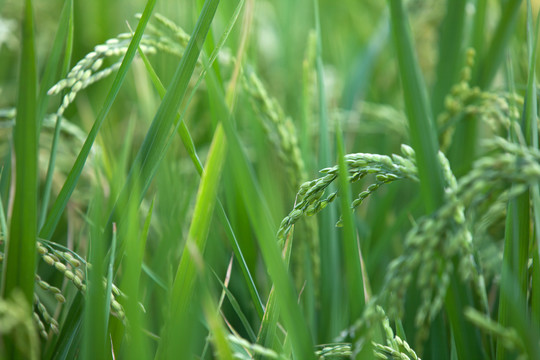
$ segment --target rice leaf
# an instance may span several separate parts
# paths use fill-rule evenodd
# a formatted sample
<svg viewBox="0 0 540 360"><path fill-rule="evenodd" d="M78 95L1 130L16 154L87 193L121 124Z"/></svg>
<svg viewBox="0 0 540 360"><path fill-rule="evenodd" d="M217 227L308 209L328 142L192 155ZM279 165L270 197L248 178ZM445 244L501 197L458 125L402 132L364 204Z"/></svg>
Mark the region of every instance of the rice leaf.
<svg viewBox="0 0 540 360"><path fill-rule="evenodd" d="M432 212L442 204L443 198L443 188L444 182L437 156L438 146L433 118L427 96L427 91L425 87L411 40L409 27L401 0L389 0L391 15L392 28L394 36L394 44L397 55L400 76L402 81L403 93L412 146L416 153L419 179L421 184L420 190L427 213Z"/></svg>
<svg viewBox="0 0 540 360"><path fill-rule="evenodd" d="M280 312L275 286L273 286L270 291L266 305L265 310L257 336L256 343L267 348L272 348L278 351L282 351L283 347L280 335L277 330ZM292 247L293 232L291 231L284 245L283 254L283 258L286 264L289 266ZM254 358L257 360L263 358L261 354L255 354Z"/></svg>
<svg viewBox="0 0 540 360"><path fill-rule="evenodd" d="M137 211L138 205L131 203L128 209L130 212L128 222L130 226L126 236L125 271L123 278L123 291L126 295L127 300L125 305L126 317L129 322L126 335L127 346L125 346L125 354L126 358L133 359L139 358L146 359L150 358L150 350L148 341L143 332L145 321L141 313L139 304L140 290L140 278L145 251L145 247L153 211L154 207L154 199L146 216L143 228L139 236L136 233L134 224L138 223Z"/></svg>
<svg viewBox="0 0 540 360"><path fill-rule="evenodd" d="M222 123L230 149L230 160L238 178L243 180L236 185L241 186L243 199L247 209L250 220L253 225L258 242L269 273L276 289L279 307L283 313L283 318L292 346L294 356L300 359L313 359L314 357L312 341L304 319L297 303L297 299L291 279L287 273L286 267L278 249L277 242L272 234L276 231L270 222L271 216L259 188L236 133L229 117L225 116ZM221 104L222 113L227 114L226 107L222 99ZM211 85L216 86L212 83L216 80L210 76Z"/></svg>
<svg viewBox="0 0 540 360"><path fill-rule="evenodd" d="M483 88L489 87L493 80L498 70L504 59L507 47L514 30L519 13L519 11L522 0L509 0L503 3L502 2L501 16L489 47L481 63L480 70L477 75L477 85Z"/></svg>
<svg viewBox="0 0 540 360"><path fill-rule="evenodd" d="M88 280L84 310L83 355L83 359L88 359L98 358L103 359L107 357L111 350L110 343L108 340L108 325L110 295L107 297L107 290L103 280L106 276L105 257L107 247L106 238L102 232L102 217L101 210L103 207L103 195L96 191L96 195L90 210L90 219L94 222L90 226L90 240L89 261L92 265L90 269L87 269L88 276Z"/></svg>
<svg viewBox="0 0 540 360"><path fill-rule="evenodd" d="M189 327L186 321L189 317L189 313L193 312L192 301L196 288L197 276L195 259L193 257L191 248L200 252L204 250L215 203L222 164L225 152L211 150L207 161L206 170L201 179L193 217L183 253L176 274L172 289L168 315L161 336L157 358L168 358L182 349L178 347L177 331L186 331ZM218 130L214 135L212 147L219 149L224 145L225 138L223 132Z"/></svg>
<svg viewBox="0 0 540 360"><path fill-rule="evenodd" d="M26 314L30 317L34 300L34 283L36 267L36 244L37 232L38 160L37 83L33 5L32 0L26 0L24 4L22 28L22 49L20 57L19 80L17 103L17 112L13 138L15 157L15 192L9 234L9 238L4 266L2 284L2 299L12 298L16 293L20 293L24 302L20 304ZM4 338L4 357L12 359L21 359L25 358L23 351L16 344L17 331L12 331L9 335Z"/></svg>
<svg viewBox="0 0 540 360"><path fill-rule="evenodd" d="M164 153L178 111L186 93L188 84L191 78L201 50L219 1L206 2L195 28L162 102L159 107L140 147L126 181L117 199L108 222L107 229L115 222L121 224L119 208L128 202L131 196L135 196L141 202L153 178ZM134 183L140 184L140 188L135 194L134 189Z"/></svg>
<svg viewBox="0 0 540 360"><path fill-rule="evenodd" d="M319 216L319 231L321 262L321 284L320 288L321 298L321 308L326 310L320 313L319 339L324 342L329 341L335 337L344 326L343 321L343 314L339 311L344 300L342 295L344 284L342 285L340 248L335 229L335 225L338 219L335 208L331 207L326 211ZM325 168L333 162L334 152L330 141L328 121L328 110L326 100L322 54L322 32L319 13L319 0L313 0L316 32L316 51L315 64L317 81L319 120L319 134L318 168ZM328 190L332 192L336 190L332 188Z"/></svg>
<svg viewBox="0 0 540 360"><path fill-rule="evenodd" d="M485 0L480 0L477 4L477 13L474 19L473 44L482 57L475 71L473 78L473 84L478 86L483 89L489 88L495 77L503 60L509 44L511 36L515 29L516 22L518 17L521 0L509 0L501 4L501 17L490 43L488 49L484 51L485 35L486 31L485 26L485 13L487 5ZM457 176L461 176L471 169L477 149L478 135L478 121L473 117L467 117L466 120L458 124L450 152L450 159Z"/></svg>
<svg viewBox="0 0 540 360"><path fill-rule="evenodd" d="M59 60L61 50L61 46L65 37L65 50L62 68L60 72L61 78L65 78L70 66L70 61L72 52L74 27L73 22L73 0L67 0L64 4L56 37L53 46L52 55L47 63L45 73L42 82L39 96L40 102L40 111L38 118L40 127L46 111L48 100L46 92L52 85L53 81L56 77L54 73L54 67ZM48 167L42 194L41 207L41 211L39 215L38 230L42 227L45 221L47 212L55 167L58 144L59 141L62 118L57 117L49 159Z"/></svg>
<svg viewBox="0 0 540 360"><path fill-rule="evenodd" d="M215 278L219 283L222 289L243 326L249 337L249 341L256 342L256 336L254 331L246 315L242 309L238 301L234 295L229 289L221 280L214 271Z"/></svg>
<svg viewBox="0 0 540 360"><path fill-rule="evenodd" d="M47 59L43 76L40 82L40 87L38 97L38 114L39 127L41 125L47 109L48 101L48 97L47 92L58 78L59 72L58 66L62 54L63 46L65 43L66 55L70 55L71 46L68 42L73 29L73 0L66 0L59 19L57 31L52 45L50 54ZM66 73L61 73L61 77L62 79Z"/></svg>
<svg viewBox="0 0 540 360"><path fill-rule="evenodd" d="M533 203L538 193L538 183L532 185L532 189L521 194L515 199L509 201L507 213L504 250L499 301L498 323L502 325L515 328L524 341L527 352L531 358L539 357L540 349L532 334L538 330L538 325L531 326L528 322L526 313L528 312L527 295L529 284L529 252L531 235L530 230L531 218L530 209L530 195L532 195ZM528 1L527 31L528 55L529 67L526 97L522 115L521 130L525 136L525 142L533 147L538 148L536 77L535 73L536 59L536 46L538 35L538 26L533 30L532 10L530 1ZM501 340L497 341L497 359L505 359L510 355ZM520 141L520 136L513 135L516 142ZM512 84L514 79L510 78Z"/></svg>
<svg viewBox="0 0 540 360"><path fill-rule="evenodd" d="M39 233L41 238L49 239L51 238L63 212L79 179L81 173L98 133L118 93L137 50L139 44L156 2L156 0L148 0L146 4L145 8L121 65L106 98L103 106L80 152L59 194L54 203L44 224Z"/></svg>
<svg viewBox="0 0 540 360"><path fill-rule="evenodd" d="M451 88L457 81L464 54L464 44L466 12L467 0L458 0L456 1L446 1L446 14L441 25L438 44L438 59L436 71L436 80L433 89L432 103L433 113L438 115L444 107L444 100Z"/></svg>
<svg viewBox="0 0 540 360"><path fill-rule="evenodd" d="M216 210L233 248L237 260L240 266L250 293L254 305L260 318L263 318L263 307L261 299L245 260L243 253L233 229L223 207L222 203L218 200L217 206ZM177 114L175 121L177 131L199 175L202 176L204 169L196 150L190 133L183 119L185 111L181 114ZM241 9L242 9L245 1L241 0L238 4L233 15L230 20L226 30L220 39L209 60L209 65L213 64L220 50L223 46L230 32L235 24ZM165 95L165 89L146 56L141 51L140 53L153 84L161 97ZM208 66L206 66L193 89L187 104L189 104L199 86ZM224 151L223 148L218 151Z"/></svg>
<svg viewBox="0 0 540 360"><path fill-rule="evenodd" d="M538 138L538 128L537 121L538 121L536 77L536 71L535 67L536 63L538 38L540 21L540 12L537 16L534 31L534 37L531 36L532 30L532 13L529 0L528 27L529 68L527 90L527 100L528 106L526 120L527 139L532 147L537 149L539 147ZM533 270L531 276L532 284L538 284L540 280L540 187L538 183L531 186L531 196L534 226L535 242L531 256L533 259ZM531 293L531 303L532 319L538 331L540 328L540 286L532 286Z"/></svg>
<svg viewBox="0 0 540 360"><path fill-rule="evenodd" d="M336 142L338 154L339 172L339 176L341 211L341 216L343 227L343 238L344 244L343 248L346 272L345 276L347 283L347 288L349 299L350 319L358 319L361 315L364 309L366 303L360 254L359 244L357 240L357 235L355 223L351 207L351 190L349 180L349 175L344 156L345 152L341 127L337 121L336 138Z"/></svg>
<svg viewBox="0 0 540 360"><path fill-rule="evenodd" d="M156 358L169 358L182 351L183 342L176 341L178 331L184 333L190 328L189 324L192 319L193 308L190 304L196 291L196 266L191 252L197 250L203 253L216 197L221 170L225 153L219 150L223 148L225 139L222 132L216 131L213 141L212 149L207 162L206 173L203 174L199 188L194 214L183 254L177 270L171 294L167 320L161 333L161 337ZM207 0L204 5L185 53L174 77L171 86L164 99L141 148L136 161L142 161L141 168L147 166L148 152L153 151L157 156L162 151L161 147L165 144L175 116L186 91L188 83L216 11L219 1ZM144 194L151 178L143 176L153 174L154 170L147 174L143 174L141 182ZM165 113L169 118L160 119ZM156 146L152 145L156 137Z"/></svg>

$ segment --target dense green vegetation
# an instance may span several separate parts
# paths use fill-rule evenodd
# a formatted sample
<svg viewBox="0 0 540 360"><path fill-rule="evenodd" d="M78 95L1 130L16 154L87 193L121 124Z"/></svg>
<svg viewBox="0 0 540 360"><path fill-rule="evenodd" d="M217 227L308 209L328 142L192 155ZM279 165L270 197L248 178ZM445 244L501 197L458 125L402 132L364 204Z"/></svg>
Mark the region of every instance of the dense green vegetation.
<svg viewBox="0 0 540 360"><path fill-rule="evenodd" d="M13 359L483 359L540 359L540 161L536 73L538 2L514 0L380 1L265 0L145 1L0 0L0 257L1 263L0 358Z"/></svg>

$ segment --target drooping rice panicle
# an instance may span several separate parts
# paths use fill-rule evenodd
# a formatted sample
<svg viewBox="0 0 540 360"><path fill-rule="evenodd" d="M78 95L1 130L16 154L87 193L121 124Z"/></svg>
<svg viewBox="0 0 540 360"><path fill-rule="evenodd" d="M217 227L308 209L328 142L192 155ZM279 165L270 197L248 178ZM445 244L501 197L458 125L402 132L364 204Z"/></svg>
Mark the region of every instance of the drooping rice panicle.
<svg viewBox="0 0 540 360"><path fill-rule="evenodd" d="M418 335L425 336L430 322L442 307L450 277L458 275L463 279L471 282L483 305L487 304L486 293L483 275L479 272L473 249L472 236L466 225L464 215L492 198L486 195L496 192L504 192L511 183L523 184L505 195L511 199L526 190L527 186L540 176L540 154L537 150L514 144L501 138L496 138L487 142L487 148L497 152L493 155L479 159L470 173L458 181L456 187L448 189L444 206L431 216L420 219L406 237L404 254L393 261L388 268L385 285L382 294L388 298L388 310L392 316L401 316L403 309L403 301L406 290L411 284L411 274L417 270L419 274L416 286L421 289L422 303L416 316L416 324L421 330ZM456 255L460 256L459 268L455 269L449 259Z"/></svg>
<svg viewBox="0 0 540 360"><path fill-rule="evenodd" d="M439 115L437 119L441 141L441 148L446 149L449 145L452 138L455 122L460 118L467 118L467 116L471 116L484 122L490 127L493 132L497 133L503 130L508 131L511 122L519 118L521 109L523 105L523 98L515 93L498 92L481 90L479 87L471 86L471 72L474 65L475 51L472 49L468 49L466 63L462 70L460 82L453 86L450 93L445 98L444 111Z"/></svg>
<svg viewBox="0 0 540 360"><path fill-rule="evenodd" d="M367 190L359 194L357 199L354 200L351 206L353 209L360 205L364 199L377 189L383 184L402 179L408 179L417 180L416 168L414 164L414 153L410 147L405 145L401 147L405 157L394 155L391 157L383 155L362 153L352 154L345 155L345 160L350 174L349 181L354 183L368 175L374 175L376 178L376 182L370 186ZM300 218L306 215L310 216L317 213L326 207L329 203L333 202L338 194L338 192L333 192L323 199L326 190L331 183L337 179L338 175L338 166L322 169L320 172L327 175L320 178L306 182L300 186L297 196L299 200L290 213L282 221L278 231L278 238L280 242L283 242L287 234L291 229L293 224L297 222Z"/></svg>
<svg viewBox="0 0 540 360"><path fill-rule="evenodd" d="M244 77L244 87L250 96L250 99L259 116L262 125L277 151L280 158L286 166L292 186L298 186L306 177L305 166L300 151L295 127L291 119L285 116L284 112L275 98L271 98L264 87L261 81L253 71L247 71Z"/></svg>

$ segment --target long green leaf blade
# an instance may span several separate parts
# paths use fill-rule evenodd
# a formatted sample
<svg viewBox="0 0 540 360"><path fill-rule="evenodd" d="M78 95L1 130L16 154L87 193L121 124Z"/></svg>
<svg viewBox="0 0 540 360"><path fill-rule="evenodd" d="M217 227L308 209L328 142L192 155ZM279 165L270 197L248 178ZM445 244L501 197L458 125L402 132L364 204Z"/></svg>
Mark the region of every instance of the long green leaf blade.
<svg viewBox="0 0 540 360"><path fill-rule="evenodd" d="M62 13L56 38L53 47L52 54L60 53L60 47L65 36L65 51L62 69L60 73L62 79L68 73L73 46L74 26L73 0L68 0L65 3ZM38 229L42 227L46 218L46 213L49 203L58 147L62 118L57 117L49 159L48 167L43 190L41 209L39 216ZM46 110L48 99L46 92L52 84L52 78L54 78L54 70L49 70L59 59L55 56L49 59L41 86L39 98L40 108L40 112L37 116L41 126ZM51 72L50 81L47 77L47 71ZM41 92L44 92L43 96Z"/></svg>
<svg viewBox="0 0 540 360"><path fill-rule="evenodd" d="M218 185L225 152L212 150L211 149L205 172L202 176L193 217L185 247L176 274L172 290L167 320L161 335L157 359L169 359L181 350L176 339L178 331L186 331L186 319L189 319L189 312L193 310L191 306L197 280L196 265L190 246L202 253L206 245L206 240L216 200ZM223 131L218 127L212 145L212 149L222 149L225 139Z"/></svg>
<svg viewBox="0 0 540 360"><path fill-rule="evenodd" d="M150 358L148 339L144 336L143 331L145 323L139 307L140 285L140 276L144 257L145 247L153 211L154 205L154 201L152 201L141 234L137 237L136 227L131 224L137 224L137 214L138 204L132 202L128 208L129 214L129 222L130 226L126 234L127 243L126 246L125 274L123 277L123 290L126 295L127 299L125 307L126 317L131 325L127 329L127 334L125 350L126 358L130 359L141 358L146 359Z"/></svg>
<svg viewBox="0 0 540 360"><path fill-rule="evenodd" d="M18 97L17 104L17 114L14 133L15 167L15 194L4 272L2 297L6 299L13 296L15 292L21 292L25 301L21 306L30 318L34 301L34 284L36 267L35 263L36 255L37 225L38 137L37 108L37 83L33 10L32 0L26 0L24 6L24 13L22 29L22 48L20 64ZM11 339L6 338L6 345L7 358L16 359L24 358L22 350L14 345L17 334L13 331Z"/></svg>
<svg viewBox="0 0 540 360"><path fill-rule="evenodd" d="M196 248L202 252L206 242L211 216L215 202L223 158L225 154L221 151L212 151L208 161L207 172L203 175L199 189L194 216L172 290L168 312L169 316L161 333L161 337L156 358L161 359L170 358L183 351L182 346L186 346L189 326L193 318L189 304L193 301L196 283L195 263L190 252L190 246ZM141 196L145 193L156 170L155 165L152 160L160 157L167 142L174 120L185 94L203 44L218 6L220 0L207 0L204 5L191 38L169 88L147 134L136 159L136 165L141 167L141 171L136 174L130 173L128 180L119 198L120 205L123 198L128 199L131 189L130 181L139 180L142 187ZM225 139L222 133L215 133L212 148L222 149ZM178 332L185 334L184 341L178 342L177 337Z"/></svg>
<svg viewBox="0 0 540 360"><path fill-rule="evenodd" d="M420 189L424 205L427 213L432 213L442 205L444 200L444 180L440 164L437 157L438 145L434 124L429 106L426 88L420 73L412 42L405 12L401 0L389 0L395 47L397 55L404 96L406 114L408 119L411 142L416 154L416 160L420 182ZM456 277L452 277L445 301L445 306L452 329L457 351L460 359L478 359L481 355L476 341L477 337L476 331L464 320L463 310L470 302L470 298L467 293L467 289L462 286ZM455 268L459 259L452 259Z"/></svg>
<svg viewBox="0 0 540 360"><path fill-rule="evenodd" d="M434 115L439 114L444 106L444 100L451 88L456 82L459 74L460 66L462 62L464 50L464 43L466 8L467 1L465 0L446 1L447 13L441 26L438 49L438 59L436 73L437 78L433 90L432 104Z"/></svg>
<svg viewBox="0 0 540 360"><path fill-rule="evenodd" d="M477 75L477 84L482 88L486 88L490 86L498 70L504 59L509 42L515 28L516 22L519 14L519 10L522 0L508 0L503 4L503 8L501 10L501 19L500 19L489 47L482 61L479 73Z"/></svg>
<svg viewBox="0 0 540 360"><path fill-rule="evenodd" d="M538 140L538 118L537 105L536 70L537 47L540 21L540 12L536 19L536 25L534 29L534 37L529 36L529 48L531 52L529 59L529 68L527 94L527 100L529 109L527 111L527 128L531 136L527 136L532 147L538 149L539 145ZM531 199L533 212L535 239L535 244L531 255L533 259L532 284L538 284L540 280L540 187L538 183L531 186ZM531 303L532 318L537 329L540 330L540 285L532 286ZM529 20L531 23L528 29L529 34L533 31L532 26L532 20ZM529 13L531 19L533 14Z"/></svg>
<svg viewBox="0 0 540 360"><path fill-rule="evenodd" d="M515 328L523 339L528 353L531 358L539 357L540 348L530 336L538 327L528 328L527 314L530 310L527 301L527 296L529 285L529 244L531 236L530 229L531 220L530 215L530 195L533 195L533 201L538 193L538 184L533 184L531 191L526 191L514 199L510 200L507 211L504 248L499 301L498 321L501 325ZM527 33L528 57L529 64L527 88L521 123L521 131L525 136L525 141L529 146L538 147L537 121L537 99L535 74L536 60L536 49L537 33L533 29L531 4L528 0ZM507 351L502 341L497 341L497 359L505 359L512 355ZM521 136L512 135L517 143ZM535 283L532 283L534 293Z"/></svg>
<svg viewBox="0 0 540 360"><path fill-rule="evenodd" d="M140 190L135 194L141 202L156 172L166 146L178 111L186 93L188 84L191 78L200 53L218 4L220 0L208 0L203 8L191 37L166 93L161 103L139 150L137 154L125 184L112 211L107 227L111 227L113 220L121 224L118 212L120 207L127 203L130 197L134 195L134 183L140 184Z"/></svg>
<svg viewBox="0 0 540 360"><path fill-rule="evenodd" d="M351 190L349 180L349 174L345 160L345 152L340 123L336 127L336 142L338 154L339 172L339 182L341 194L340 198L342 227L343 231L343 240L344 244L343 249L346 272L345 276L347 283L347 289L349 297L349 302L350 319L354 320L360 317L365 306L365 296L361 262L359 245L357 241L357 234L353 214L351 207Z"/></svg>
<svg viewBox="0 0 540 360"><path fill-rule="evenodd" d="M324 341L329 341L336 336L343 327L343 314L339 311L343 301L342 297L343 287L341 280L341 260L339 244L335 230L337 219L335 207L329 207L326 212L320 215L320 242L321 264L321 307L326 310L322 312L319 331L319 340ZM329 116L325 89L322 54L322 32L320 21L318 0L314 0L316 35L317 39L315 64L316 68L318 92L319 126L319 151L318 168L328 167L333 162L334 154L330 139L328 121Z"/></svg>
<svg viewBox="0 0 540 360"><path fill-rule="evenodd" d="M87 270L88 274L87 294L85 300L83 336L83 359L87 360L94 359L105 359L110 348L107 333L107 326L110 306L109 305L110 294L108 300L106 285L103 280L106 278L106 263L104 257L107 248L106 239L101 230L102 222L102 217L101 210L103 207L103 196L98 190L90 210L90 218L93 222L90 225L90 241L89 262L93 265Z"/></svg>
<svg viewBox="0 0 540 360"><path fill-rule="evenodd" d="M77 183L91 149L99 131L118 93L137 50L139 44L156 2L156 0L148 0L136 30L129 45L128 49L99 114L93 126L58 196L54 203L50 212L44 224L39 233L41 238L50 239L53 234L55 229Z"/></svg>
<svg viewBox="0 0 540 360"><path fill-rule="evenodd" d="M246 263L243 253L233 229L223 207L222 203L218 199L217 212L219 217L231 242L235 256L240 266L257 312L261 319L263 316L263 307L261 299L253 280L251 273ZM178 114L175 120L177 131L187 152L199 175L202 176L204 168L195 148L191 135L182 117L185 112ZM235 22L245 1L240 1L235 10L235 12L225 32L213 52L209 62L212 64L217 56ZM144 53L141 52L141 57L152 81L161 98L165 97L166 90L163 86L159 78ZM205 71L202 72L199 79L193 89L190 98L194 95Z"/></svg>
<svg viewBox="0 0 540 360"><path fill-rule="evenodd" d="M50 54L47 58L47 62L45 68L41 81L38 98L38 113L37 113L39 125L40 127L47 109L48 99L47 91L51 88L58 74L58 66L62 52L62 48L67 39L68 39L72 23L72 17L73 0L66 0L60 17L56 34L51 50ZM69 45L65 47L69 50Z"/></svg>
<svg viewBox="0 0 540 360"><path fill-rule="evenodd" d="M488 89L493 81L498 71L506 53L512 34L515 29L520 7L522 0L509 0L502 3L501 16L496 29L489 45L489 47L484 53L486 11L487 5L485 0L477 0L477 12L474 19L474 28L472 36L473 45L478 53L480 60L473 76L473 83L483 89ZM478 140L478 120L471 116L467 116L465 120L458 124L449 154L451 162L457 176L461 176L471 169L475 156Z"/></svg>
<svg viewBox="0 0 540 360"><path fill-rule="evenodd" d="M278 248L276 239L274 238L275 230L270 222L271 216L249 163L236 133L232 125L232 120L225 115L222 122L231 150L230 160L238 179L243 179L241 192L244 203L246 205L249 217L253 225L268 271L276 289L279 307L283 314L283 320L288 331L294 355L299 359L314 359L312 339L298 304L291 278L288 276L286 266ZM222 114L230 114L223 99L220 102ZM210 76L211 84L216 89L215 79Z"/></svg>
<svg viewBox="0 0 540 360"><path fill-rule="evenodd" d="M389 0L395 49L397 54L400 75L402 82L405 105L405 111L408 119L412 146L415 150L419 176L421 184L421 193L427 212L432 212L442 204L444 180L437 156L438 146L433 119L427 98L427 92L420 71L412 43L408 24L401 0Z"/></svg>

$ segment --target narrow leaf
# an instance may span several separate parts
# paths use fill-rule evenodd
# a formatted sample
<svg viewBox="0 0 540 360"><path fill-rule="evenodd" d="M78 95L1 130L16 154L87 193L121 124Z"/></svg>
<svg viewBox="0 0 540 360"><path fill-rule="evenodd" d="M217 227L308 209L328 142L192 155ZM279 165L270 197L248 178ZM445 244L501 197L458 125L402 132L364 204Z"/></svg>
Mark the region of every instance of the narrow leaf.
<svg viewBox="0 0 540 360"><path fill-rule="evenodd" d="M156 0L148 0L145 8L121 65L106 98L103 106L71 170L44 224L39 233L41 238L49 239L51 238L63 212L74 190L94 142L101 127L117 95L124 80L130 65L136 53L139 44L156 2Z"/></svg>
<svg viewBox="0 0 540 360"><path fill-rule="evenodd" d="M37 86L33 13L32 0L25 0L24 15L22 29L22 46L17 107L17 114L14 132L15 170L15 195L5 262L4 266L2 286L3 286L2 297L7 298L20 291L24 296L25 303L20 305L25 307L25 312L30 316L34 299L34 286L36 266L37 215L38 147L37 100L36 94ZM8 358L18 359L23 358L23 354L14 345L14 339L7 340L6 349Z"/></svg>

